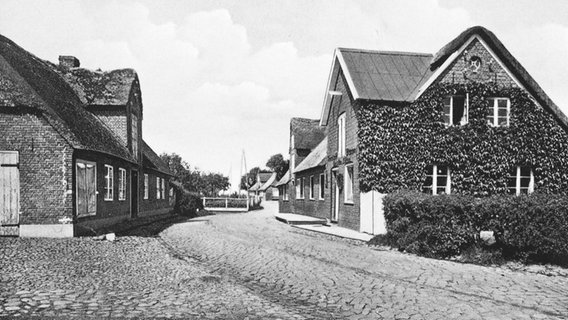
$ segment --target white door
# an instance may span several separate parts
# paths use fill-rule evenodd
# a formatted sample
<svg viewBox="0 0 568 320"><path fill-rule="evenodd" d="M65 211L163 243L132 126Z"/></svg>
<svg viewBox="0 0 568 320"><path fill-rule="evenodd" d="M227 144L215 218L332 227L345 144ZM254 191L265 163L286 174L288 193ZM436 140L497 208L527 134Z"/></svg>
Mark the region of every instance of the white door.
<svg viewBox="0 0 568 320"><path fill-rule="evenodd" d="M17 151L0 151L0 235L18 235L17 227L19 223L20 199L19 157Z"/></svg>

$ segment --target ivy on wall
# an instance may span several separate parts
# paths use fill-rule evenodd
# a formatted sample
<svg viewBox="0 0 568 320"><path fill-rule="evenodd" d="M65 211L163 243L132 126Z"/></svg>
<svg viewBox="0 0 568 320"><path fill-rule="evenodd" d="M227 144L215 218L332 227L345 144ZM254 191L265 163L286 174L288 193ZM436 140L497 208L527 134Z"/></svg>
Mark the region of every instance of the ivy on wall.
<svg viewBox="0 0 568 320"><path fill-rule="evenodd" d="M524 90L518 88L502 87L494 83L471 82L467 84L437 84L431 87L416 102L403 106L362 105L356 112L358 124L360 188L364 192L371 190L387 193L402 189L421 190L426 178L426 166L433 164L450 166L451 172L451 192L478 196L484 196L507 193L507 178L517 166L530 166L534 171L535 191L543 193L568 193L568 135L553 116L535 103ZM463 126L445 126L443 119L443 98L452 95L464 95L469 93L469 123ZM510 127L491 127L486 120L492 103L487 100L492 97L507 97L511 100Z"/></svg>

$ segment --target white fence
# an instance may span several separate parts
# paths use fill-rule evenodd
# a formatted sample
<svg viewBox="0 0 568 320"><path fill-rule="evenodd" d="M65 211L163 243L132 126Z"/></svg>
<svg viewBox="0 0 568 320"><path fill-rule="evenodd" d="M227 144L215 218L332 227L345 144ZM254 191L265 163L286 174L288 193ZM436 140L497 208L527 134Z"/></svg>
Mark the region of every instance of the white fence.
<svg viewBox="0 0 568 320"><path fill-rule="evenodd" d="M210 197L202 197L203 205L204 209L211 211L227 211L244 212L249 211L250 202L248 198L239 198L217 197L218 198Z"/></svg>

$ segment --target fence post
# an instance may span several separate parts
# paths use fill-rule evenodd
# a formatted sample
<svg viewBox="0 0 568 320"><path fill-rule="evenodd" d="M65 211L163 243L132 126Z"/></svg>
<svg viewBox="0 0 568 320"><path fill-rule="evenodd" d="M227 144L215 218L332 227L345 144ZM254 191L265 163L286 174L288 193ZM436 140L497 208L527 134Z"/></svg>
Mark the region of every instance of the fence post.
<svg viewBox="0 0 568 320"><path fill-rule="evenodd" d="M225 208L228 208L228 198L225 198Z"/></svg>
<svg viewBox="0 0 568 320"><path fill-rule="evenodd" d="M203 207L205 208L206 207L205 202L206 204L206 199L204 196L202 200L203 202Z"/></svg>

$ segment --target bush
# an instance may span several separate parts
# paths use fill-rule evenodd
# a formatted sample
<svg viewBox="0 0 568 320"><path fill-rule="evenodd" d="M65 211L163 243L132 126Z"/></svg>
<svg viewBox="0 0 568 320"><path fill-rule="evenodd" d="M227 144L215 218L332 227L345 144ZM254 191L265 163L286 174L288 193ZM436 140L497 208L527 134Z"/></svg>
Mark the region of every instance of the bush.
<svg viewBox="0 0 568 320"><path fill-rule="evenodd" d="M192 193L180 191L176 195L176 202L174 208L174 212L180 215L186 216L193 217L197 216L197 212L203 209L202 199L197 195Z"/></svg>
<svg viewBox="0 0 568 320"><path fill-rule="evenodd" d="M495 255L516 259L568 264L568 198L559 195L539 194L517 196L495 196L479 199L463 195L445 195L433 196L415 192L398 192L386 196L384 200L385 215L388 233L380 239L380 242L423 256L445 258L476 250L484 247L477 235L483 230L494 231L497 242L493 249L501 250Z"/></svg>

